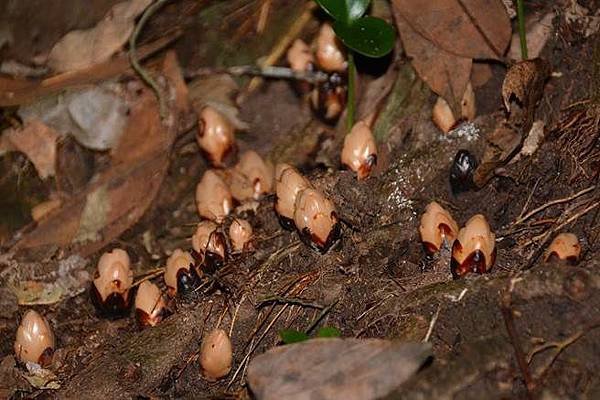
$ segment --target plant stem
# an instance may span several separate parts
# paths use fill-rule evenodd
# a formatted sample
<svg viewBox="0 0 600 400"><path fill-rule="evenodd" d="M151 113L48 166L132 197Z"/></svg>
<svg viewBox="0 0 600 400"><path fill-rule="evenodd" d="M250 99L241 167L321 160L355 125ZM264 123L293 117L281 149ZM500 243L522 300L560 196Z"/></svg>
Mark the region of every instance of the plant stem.
<svg viewBox="0 0 600 400"><path fill-rule="evenodd" d="M525 23L524 0L517 0L517 10L518 26L520 42L522 60L528 59L528 54L526 36Z"/></svg>
<svg viewBox="0 0 600 400"><path fill-rule="evenodd" d="M347 133L351 130L354 124L355 104L355 80L356 68L355 66L353 53L350 49L348 52L348 85L347 108Z"/></svg>

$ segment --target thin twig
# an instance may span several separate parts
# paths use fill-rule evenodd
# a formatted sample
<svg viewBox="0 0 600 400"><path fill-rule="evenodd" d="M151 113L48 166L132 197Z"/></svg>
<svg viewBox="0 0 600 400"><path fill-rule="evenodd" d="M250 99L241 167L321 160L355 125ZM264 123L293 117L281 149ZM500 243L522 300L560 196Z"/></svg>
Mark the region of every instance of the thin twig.
<svg viewBox="0 0 600 400"><path fill-rule="evenodd" d="M313 322L305 331L306 334L310 334L310 333L331 310L339 301L339 299L336 299L329 305L324 309L323 309L319 315Z"/></svg>
<svg viewBox="0 0 600 400"><path fill-rule="evenodd" d="M316 6L315 2L311 1L308 2L304 11L294 22L290 27L290 28L280 39L268 56L263 61L259 63L261 67L266 67L275 64L284 53L294 39L298 37L306 24L310 21L313 16L313 11ZM261 81L260 78L254 78L249 82L247 91L250 93L258 87Z"/></svg>
<svg viewBox="0 0 600 400"><path fill-rule="evenodd" d="M523 216L518 218L512 225L517 225L522 223L536 214L551 206L562 203L570 201L579 197L595 189L597 185L593 185L574 194L570 196L563 198L554 200L544 204L527 213L527 214Z"/></svg>
<svg viewBox="0 0 600 400"><path fill-rule="evenodd" d="M137 39L143 27L149 18L169 0L158 0L149 6L144 12L129 39L129 56L131 65L134 70L140 77L154 92L158 100L161 120L166 117L167 109L166 100L163 95L160 88L155 80L150 76L149 72L140 65L137 55Z"/></svg>
<svg viewBox="0 0 600 400"><path fill-rule="evenodd" d="M501 311L509 338L514 350L516 360L526 385L528 396L529 399L533 399L533 391L535 388L535 383L531 376L528 365L526 361L514 323L513 312L511 305L511 299L512 295L510 290L504 290L500 297L500 307Z"/></svg>
<svg viewBox="0 0 600 400"><path fill-rule="evenodd" d="M422 341L424 342L428 342L430 338L433 331L433 329L438 319L441 308L441 302L438 306L436 311L432 318L427 332L425 336Z"/></svg>
<svg viewBox="0 0 600 400"><path fill-rule="evenodd" d="M244 358L243 358L227 386L228 389L233 382L234 382L238 374L245 363L264 338L274 324L280 316L286 309L290 305L286 304L282 306L282 307L265 329L254 345L251 346Z"/></svg>
<svg viewBox="0 0 600 400"><path fill-rule="evenodd" d="M526 201L518 218L521 219L524 214L527 208L528 208L532 198L537 188L537 187L541 181L542 178L540 176L536 181Z"/></svg>
<svg viewBox="0 0 600 400"><path fill-rule="evenodd" d="M257 307L261 307L267 304L273 303L298 305L304 307L319 309L320 310L324 308L324 306L316 303L306 301L302 299L298 298L288 297L273 295L274 296L269 296L259 300Z"/></svg>
<svg viewBox="0 0 600 400"><path fill-rule="evenodd" d="M538 370L537 379L540 383L541 382L559 355L568 347L577 341L586 334L592 330L600 327L600 322L596 321L589 324L581 330L576 332L565 339L561 341L550 342L541 345L534 348L528 353L527 362L530 363L535 355L550 349L554 348L556 349L552 355L545 364Z"/></svg>
<svg viewBox="0 0 600 400"><path fill-rule="evenodd" d="M321 71L297 71L286 67L268 66L262 67L254 65L244 65L218 68L212 67L202 67L185 74L187 79L192 79L201 76L220 74L227 74L235 76L253 75L268 78L301 80L311 83L317 83L326 82L329 78L327 74Z"/></svg>
<svg viewBox="0 0 600 400"><path fill-rule="evenodd" d="M143 282L154 278L155 277L159 276L164 274L165 269L164 267L160 267L152 270L145 273L142 278L132 284L132 287L135 287L139 285Z"/></svg>

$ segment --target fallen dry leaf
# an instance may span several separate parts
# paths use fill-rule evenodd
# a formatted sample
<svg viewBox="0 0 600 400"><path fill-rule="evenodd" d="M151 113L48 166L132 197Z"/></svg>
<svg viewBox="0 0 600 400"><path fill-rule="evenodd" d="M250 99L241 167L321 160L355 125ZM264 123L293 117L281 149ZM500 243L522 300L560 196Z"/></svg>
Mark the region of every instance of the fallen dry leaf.
<svg viewBox="0 0 600 400"><path fill-rule="evenodd" d="M464 57L474 59L501 59L511 39L511 25L505 8L500 0L435 0L425 1L403 0L394 0L393 5L396 13L400 14L413 30L444 51Z"/></svg>
<svg viewBox="0 0 600 400"><path fill-rule="evenodd" d="M481 162L474 174L473 180L477 186L482 187L493 177L497 169L507 164L517 153L521 148L525 137L531 129L533 122L537 105L543 94L544 85L550 74L550 65L544 60L538 58L531 60L521 61L509 68L505 77L502 88L502 97L509 116L486 138L486 145Z"/></svg>
<svg viewBox="0 0 600 400"><path fill-rule="evenodd" d="M95 27L87 30L78 30L70 32L66 35L52 48L47 61L49 67L58 72L71 71L88 67L91 65L105 61L119 50L126 43L134 28L134 21L153 0L130 0L116 4Z"/></svg>
<svg viewBox="0 0 600 400"><path fill-rule="evenodd" d="M540 16L541 15L533 15L531 20L527 24L526 33L528 54L528 58L532 59L538 57L554 31L552 22L555 17L555 13L552 11ZM510 59L522 61L519 33L515 32L512 37L509 50L507 56Z"/></svg>
<svg viewBox="0 0 600 400"><path fill-rule="evenodd" d="M342 399L347 400L364 400L381 398L397 388L414 374L431 354L430 345L426 343L403 343L377 339L350 339L328 338L326 339L315 339L295 344L276 347L263 354L256 357L250 362L248 369L248 380L251 390L258 400Z"/></svg>
<svg viewBox="0 0 600 400"><path fill-rule="evenodd" d="M38 120L29 120L21 129L10 128L4 132L2 142L0 145L0 153L11 151L19 151L25 154L33 164L40 178L44 179L55 174L56 153L57 141L60 136L58 132Z"/></svg>
<svg viewBox="0 0 600 400"><path fill-rule="evenodd" d="M186 94L176 92L169 86L164 93L170 103L170 114L163 124L159 118L158 105L153 92L148 89L143 89L136 100L132 102L128 124L118 145L113 149L111 166L91 180L85 190L66 200L61 208L42 220L34 230L26 234L14 247L15 251L25 249L50 246L72 247L83 256L93 253L137 222L150 206L159 189L168 168L170 149L179 128L177 124L185 110L177 109L178 99ZM165 61L168 65L163 69L179 76L168 76L167 81L175 83L183 82L174 56L168 56ZM173 86L181 90L180 83Z"/></svg>
<svg viewBox="0 0 600 400"><path fill-rule="evenodd" d="M535 108L542 97L544 85L550 74L550 65L544 59L536 58L536 59L521 61L509 68L502 85L502 96L505 108L509 114L508 122L513 125L522 127L525 132L529 131L533 122Z"/></svg>
<svg viewBox="0 0 600 400"><path fill-rule="evenodd" d="M413 30L400 13L396 11L396 22L406 52L412 59L412 64L420 77L436 93L447 101L455 115L460 115L461 108L460 103L471 74L472 59L455 55L447 52L436 46L424 37Z"/></svg>
<svg viewBox="0 0 600 400"><path fill-rule="evenodd" d="M499 0L435 0L424 2L409 0L393 0L392 4L396 22L405 51L412 59L412 63L420 77L427 83L432 90L447 101L455 115L461 115L460 103L470 78L473 59L501 60L511 38L511 25L504 6Z"/></svg>
<svg viewBox="0 0 600 400"><path fill-rule="evenodd" d="M523 137L521 133L510 127L505 125L501 125L494 130L486 139L486 145L482 159L479 166L473 176L474 183L479 187L484 186L494 174L496 169L504 165L516 154L522 143Z"/></svg>
<svg viewBox="0 0 600 400"><path fill-rule="evenodd" d="M0 107L13 106L27 104L40 98L60 91L66 88L99 82L118 75L130 69L130 62L127 53L117 56L102 63L92 65L88 68L70 72L66 72L43 80L35 80L0 77ZM138 49L138 58L141 60L155 53L163 48L180 36L180 31L161 38Z"/></svg>

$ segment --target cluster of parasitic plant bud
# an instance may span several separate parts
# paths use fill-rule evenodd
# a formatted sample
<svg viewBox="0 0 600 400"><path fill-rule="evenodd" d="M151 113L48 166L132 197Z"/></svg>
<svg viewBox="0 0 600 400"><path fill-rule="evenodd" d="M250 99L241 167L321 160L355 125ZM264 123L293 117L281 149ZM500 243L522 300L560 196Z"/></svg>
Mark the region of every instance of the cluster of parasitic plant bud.
<svg viewBox="0 0 600 400"><path fill-rule="evenodd" d="M102 314L109 317L124 316L128 311L131 303L133 278L128 254L124 250L115 249L102 255L98 264L97 278L93 280L91 293L94 302ZM23 362L34 362L44 366L50 364L55 346L53 333L47 321L34 311L29 311L25 316L18 331L15 346L15 355ZM217 328L203 339L201 346L200 363L203 377L210 381L215 381L227 375L231 369L232 359L232 346L227 332ZM168 296L172 298L181 293L188 293L196 288L203 271L196 268L196 263L191 253L176 248L168 259L163 277ZM155 326L171 313L168 300L157 285L149 281L141 281L135 296L135 313L140 326ZM195 251L203 249L203 253L207 258L210 251L213 255L209 257L223 257L224 244L214 239L211 233L217 226L211 221L202 221L202 230L193 237ZM248 236L245 230L250 226L238 219L239 226L232 229L245 231L241 234Z"/></svg>
<svg viewBox="0 0 600 400"><path fill-rule="evenodd" d="M301 238L306 244L322 253L326 252L339 238L341 233L340 222L333 203L319 191L291 165L281 163L276 166L276 180L275 184L276 198L275 209L279 217L282 226L287 229L291 229L295 226L299 233Z"/></svg>
<svg viewBox="0 0 600 400"><path fill-rule="evenodd" d="M124 316L129 313L134 295L133 280L133 273L129 256L126 251L118 248L105 253L100 257L97 267L96 275L91 286L91 293L92 301L102 316L116 318ZM171 313L166 300L158 286L148 281L144 281L140 284L135 293L135 312L140 326L153 326L157 324L165 317Z"/></svg>
<svg viewBox="0 0 600 400"><path fill-rule="evenodd" d="M346 95L346 85L347 63L343 47L337 38L331 25L325 22L321 27L315 41L313 49L300 39L296 39L288 51L287 56L288 63L293 70L300 72L319 70L328 73L328 80L315 86L302 82L296 85L297 90L302 94L310 93L310 102L315 112L325 120L332 122L337 119L345 107Z"/></svg>
<svg viewBox="0 0 600 400"><path fill-rule="evenodd" d="M434 105L432 111L432 119L434 123L442 132L447 133L454 129L461 120L471 121L475 118L476 114L475 94L471 83L468 81L460 105L460 110L461 116L458 121L448 102L443 97L439 96Z"/></svg>
<svg viewBox="0 0 600 400"><path fill-rule="evenodd" d="M485 273L491 270L496 258L495 235L491 230L486 218L480 214L471 217L466 223L464 227L459 230L457 224L448 211L435 202L431 202L426 208L421 220L419 229L422 242L426 253L431 255L439 251L444 246L452 249L450 267L452 275L455 279L470 273Z"/></svg>
<svg viewBox="0 0 600 400"><path fill-rule="evenodd" d="M366 179L370 174L377 161L377 151L375 139L371 129L367 123L363 121L359 121L354 125L349 133L345 136L344 143L341 155L341 162L351 170L356 172L358 180Z"/></svg>

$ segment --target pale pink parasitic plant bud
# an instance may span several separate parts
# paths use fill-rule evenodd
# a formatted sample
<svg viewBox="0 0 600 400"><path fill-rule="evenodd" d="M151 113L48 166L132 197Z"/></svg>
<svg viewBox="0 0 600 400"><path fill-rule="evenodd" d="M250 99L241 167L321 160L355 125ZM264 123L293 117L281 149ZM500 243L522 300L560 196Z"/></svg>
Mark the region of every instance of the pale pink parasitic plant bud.
<svg viewBox="0 0 600 400"><path fill-rule="evenodd" d="M459 227L448 211L443 208L437 202L433 201L425 207L425 211L421 218L419 230L422 242L426 252L429 254L433 254L440 250L445 241L447 246L451 247L459 231Z"/></svg>
<svg viewBox="0 0 600 400"><path fill-rule="evenodd" d="M274 172L273 167L269 162L265 162L255 151L249 150L242 154L238 163L235 168L240 173L247 178L253 189L253 198L256 200L260 199L262 196L271 192L273 188Z"/></svg>
<svg viewBox="0 0 600 400"><path fill-rule="evenodd" d="M457 278L471 272L476 273L485 273L490 271L495 261L496 254L495 241L495 235L491 230L489 225L483 215L479 214L470 218L465 225L459 232L457 238L454 242L452 250L451 271L454 277Z"/></svg>
<svg viewBox="0 0 600 400"><path fill-rule="evenodd" d="M165 285L167 286L167 294L171 297L175 297L179 293L189 293L195 289L198 283L198 276L194 267L195 263L194 259L190 253L179 249L175 249L167 261L164 276Z"/></svg>
<svg viewBox="0 0 600 400"><path fill-rule="evenodd" d="M347 64L345 56L341 46L331 25L325 22L321 27L318 34L316 42L316 60L319 67L328 72L344 72L347 68Z"/></svg>
<svg viewBox="0 0 600 400"><path fill-rule="evenodd" d="M572 264L576 264L579 258L581 251L581 246L577 236L572 233L561 233L556 236L547 249L544 261L549 262L553 260L565 261Z"/></svg>
<svg viewBox="0 0 600 400"><path fill-rule="evenodd" d="M370 174L373 167L377 161L377 150L375 141L370 127L363 121L359 121L353 127L349 133L345 136L343 148L341 155L341 162L353 171L357 173L357 178L360 180L367 178Z"/></svg>
<svg viewBox="0 0 600 400"><path fill-rule="evenodd" d="M109 252L104 253L100 258L98 263L96 276L92 285L92 300L101 313L106 315L115 317L123 315L128 311L131 304L131 295L130 290L133 283L133 273L130 266L130 260L126 251L117 248Z"/></svg>
<svg viewBox="0 0 600 400"><path fill-rule="evenodd" d="M233 205L232 196L228 187L221 177L214 170L207 170L198 184L196 188L196 204L200 217L215 221L219 223L231 212Z"/></svg>
<svg viewBox="0 0 600 400"><path fill-rule="evenodd" d="M45 367L51 364L55 348L55 338L51 326L45 318L34 310L29 310L23 318L17 330L14 346L14 351L18 360L23 363L31 362Z"/></svg>
<svg viewBox="0 0 600 400"><path fill-rule="evenodd" d="M253 229L249 222L243 219L236 218L232 222L229 229L229 235L232 246L235 251L243 251L247 249L250 244L251 239L253 234Z"/></svg>
<svg viewBox="0 0 600 400"><path fill-rule="evenodd" d="M169 313L166 301L157 285L148 281L143 281L139 286L136 296L135 303L136 316L140 325L143 326L155 326L163 320Z"/></svg>
<svg viewBox="0 0 600 400"><path fill-rule="evenodd" d="M216 329L211 332L202 340L200 352L200 361L201 371L204 378L210 381L215 381L225 376L230 372L233 359L232 344L230 339L226 332L222 329Z"/></svg>
<svg viewBox="0 0 600 400"><path fill-rule="evenodd" d="M214 223L210 221L201 221L198 225L196 231L192 237L192 246L194 250L202 259L202 264L211 270L218 268L222 265L226 257L226 244L224 235L218 231L218 226Z"/></svg>
<svg viewBox="0 0 600 400"><path fill-rule="evenodd" d="M304 71L308 71L313 69L314 61L314 57L308 45L304 41L300 39L296 39L293 43L288 50L287 55L287 60L292 70L301 72Z"/></svg>
<svg viewBox="0 0 600 400"><path fill-rule="evenodd" d="M294 221L303 241L324 254L339 238L340 232L340 225L333 203L317 190L311 188L307 188L298 193L295 203Z"/></svg>
<svg viewBox="0 0 600 400"><path fill-rule="evenodd" d="M200 111L198 128L196 137L198 144L214 167L221 167L226 156L235 149L234 126L224 115L212 107L206 106Z"/></svg>
<svg viewBox="0 0 600 400"><path fill-rule="evenodd" d="M312 184L292 166L284 163L280 163L276 165L275 173L276 179L275 186L276 196L275 209L279 217L282 226L287 229L293 229L294 225L293 219L294 217L295 204L298 193L307 188L312 188Z"/></svg>
<svg viewBox="0 0 600 400"><path fill-rule="evenodd" d="M457 122L452 110L446 100L440 96L439 96L432 110L432 119L435 124L442 132L447 133L455 127Z"/></svg>

